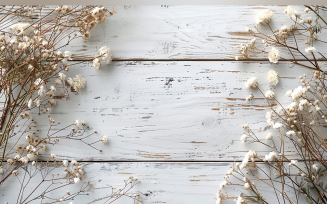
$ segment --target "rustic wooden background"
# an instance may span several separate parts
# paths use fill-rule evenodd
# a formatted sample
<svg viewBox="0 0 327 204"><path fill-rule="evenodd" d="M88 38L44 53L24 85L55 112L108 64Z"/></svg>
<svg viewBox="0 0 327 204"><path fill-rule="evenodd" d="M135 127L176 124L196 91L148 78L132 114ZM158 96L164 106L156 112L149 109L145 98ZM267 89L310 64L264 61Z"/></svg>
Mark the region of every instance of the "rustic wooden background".
<svg viewBox="0 0 327 204"><path fill-rule="evenodd" d="M86 163L85 177L103 189L81 198L73 203L86 203L110 193L104 186L122 187L122 181L130 176L137 176L142 182L133 190L142 192L143 204L165 203L174 204L184 204L215 203L215 195L224 176L234 161L241 161L248 149L256 150L259 156L265 156L265 149L248 143L242 144L239 137L243 134L242 124L248 124L263 138L271 129L266 125L265 116L267 105L257 90L249 90L244 85L248 78L256 76L263 90L273 90L283 104L291 101L284 96L286 91L299 86L299 76L305 73L309 75L312 71L283 61L272 65L265 54L257 53L249 61L235 61L234 58L238 53L239 44L248 42L252 37L245 31L245 27L254 27L256 13L268 8L274 12L272 27L279 28L284 25L291 26L291 21L283 12L285 6L174 6L160 5L156 6L106 6L110 9L117 9L118 13L110 17L106 23L97 26L91 33L92 37L87 41L74 41L71 51L76 55L96 53L101 46L106 45L111 48L114 60L109 66L103 65L100 70L95 70L89 61L71 68L68 77L79 73L87 79L87 86L79 94L71 93L69 100L62 99L53 110L52 117L63 124L70 123L76 119L84 120L99 133L93 137L109 136L108 145L96 144L103 150L102 154L81 143L63 142L53 150L50 146L47 153L55 153L59 159L68 157ZM266 80L268 71L274 69L281 75L280 83L275 87L270 86ZM227 186L225 191L237 196L243 189L238 190ZM15 194L15 186L9 187L2 194ZM244 100L251 92L257 98L250 102ZM317 44L316 49L322 52L326 51L326 47ZM36 119L42 128L44 121L35 114ZM133 203L132 200L122 199L116 203ZM296 158L295 152L289 147L288 154ZM293 6L294 9L303 12L304 6ZM291 55L284 49L281 55L286 58ZM305 45L303 41L299 47L304 51ZM269 188L263 187L269 197ZM321 34L320 39L327 38L325 34ZM263 45L258 40L258 48ZM302 16L314 16L309 13Z"/></svg>

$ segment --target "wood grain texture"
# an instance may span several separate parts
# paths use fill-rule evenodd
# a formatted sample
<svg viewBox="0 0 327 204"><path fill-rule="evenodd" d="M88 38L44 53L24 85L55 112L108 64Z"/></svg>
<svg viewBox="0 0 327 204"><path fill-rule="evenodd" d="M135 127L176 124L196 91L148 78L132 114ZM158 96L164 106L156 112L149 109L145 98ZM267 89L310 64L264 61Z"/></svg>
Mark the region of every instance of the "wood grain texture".
<svg viewBox="0 0 327 204"><path fill-rule="evenodd" d="M290 98L285 97L285 91L299 87L299 80L293 73L310 75L311 71L299 66L289 67L288 63L271 64L267 62L146 62L115 62L108 66L103 66L100 70L96 70L87 62L71 68L68 77L79 73L87 79L87 86L78 94L71 92L69 100L62 99L57 102L57 106L53 108L51 117L65 126L77 119L82 120L99 133L90 138L89 142L100 139L104 134L110 138L108 144L95 144L104 151L101 153L77 141L63 141L54 147L48 144L47 155L54 153L60 158L68 157L84 161L126 161L130 160L145 161L228 161L241 160L246 152L250 149L257 150L259 155L264 156L266 149L262 149L256 144L241 144L240 137L243 133L242 124L249 124L261 139L269 132L275 131L266 124L265 111L269 106L258 90L245 88L245 83L249 78L254 76L258 78L259 85L263 92L270 90L276 92L278 100L284 105L291 102ZM33 116L42 131L36 134L41 136L47 133L48 124L46 116L38 116L35 109ZM270 86L267 80L267 74L270 69L276 70L282 78L277 86ZM249 102L244 99L253 92L255 100ZM293 149L289 147L286 151L288 155L294 155ZM274 107L277 102L271 101Z"/></svg>
<svg viewBox="0 0 327 204"><path fill-rule="evenodd" d="M267 7L274 12L272 27L276 29L284 25L290 26L291 22L283 12L285 6L159 6L106 6L118 10L118 13L110 17L106 23L97 26L91 33L92 37L87 41L78 40L73 42L67 50L71 50L74 56L89 55L97 52L101 46L106 45L111 48L115 62L96 71L88 61L71 67L67 77L73 77L79 73L87 79L87 86L78 94L71 92L69 99L58 99L57 106L53 108L51 117L65 126L77 119L86 121L89 126L98 131L89 141L99 140L104 134L109 137L108 144L96 144L103 152L98 152L79 142L61 141L54 147L49 145L40 160L46 160L50 153L56 154L58 161L65 158L87 161L85 165L86 178L95 183L96 192L73 202L83 204L107 195L110 186L121 186L123 180L130 176L136 176L143 182L134 189L143 193L142 198L145 204L163 203L176 204L215 203L214 197L232 161L240 161L249 149L256 150L259 157L263 157L268 150L251 143L241 144L240 137L243 132L241 125L247 123L263 139L268 132L274 132L266 123L264 118L268 105L257 90L247 89L244 84L250 77L256 76L263 91L272 90L277 94L277 98L283 105L291 102L284 95L287 90L296 88L299 84L298 76L305 73L310 76L311 70L284 62L276 64L268 63L266 54L258 53L251 56L251 61L235 63L234 58L238 53L239 44L248 42L253 37L245 32L245 27L253 27L256 14ZM16 204L17 185L12 184L1 189L0 200ZM36 121L40 130L37 134L42 137L46 134L48 124L47 116L37 116L37 110L33 110L32 116ZM270 69L276 70L281 76L280 82L276 87L267 85L267 74ZM272 199L274 196L269 188L262 186L263 194ZM286 149L286 155L297 158L294 151L289 145ZM237 197L241 192L229 186L225 189ZM325 43L315 46L317 50L326 53ZM252 92L256 98L250 102L243 100ZM287 50L281 50L282 57L291 58ZM116 203L133 203L127 197ZM318 39L327 41L327 35L321 34ZM303 52L306 45L302 43L298 46ZM304 7L294 6L293 9L302 11ZM59 197L63 195L64 191L52 195ZM268 28L260 25L263 30L268 33ZM303 14L305 18L313 14ZM258 40L259 48L262 43Z"/></svg>
<svg viewBox="0 0 327 204"><path fill-rule="evenodd" d="M85 178L93 184L93 188L89 191L89 195L77 196L73 203L83 204L94 203L98 204L107 202L103 201L91 202L95 200L110 195L110 187L122 188L124 180L131 176L137 177L141 182L132 189L131 193L139 193L143 203L150 204L163 203L186 204L215 203L215 196L219 189L219 185L224 179L226 172L230 170L231 163L225 162L167 163L154 162L156 163L141 162L133 163L126 162L122 163L88 163L84 165L85 172ZM1 193L0 197L1 201L6 201L10 204L16 203L19 187L8 185ZM257 186L266 199L273 202L275 198L274 192L267 186L259 182L255 182ZM240 188L233 186L227 186L221 191L232 197L238 197L241 192L248 193L244 188ZM63 188L52 192L52 198L59 198L66 194L67 188ZM123 197L114 202L116 204L133 204L133 200L127 197ZM80 187L80 183L69 186L68 190L72 193ZM35 186L38 184L39 180L35 179L28 185ZM40 191L44 185L30 197L39 195ZM228 204L235 203L233 199L222 202ZM26 189L24 195L29 195L30 189ZM58 169L55 173L62 173L62 169ZM16 178L11 176L9 182ZM67 204L71 201L62 201ZM41 202L35 201L31 203L39 203ZM45 199L43 203L49 200Z"/></svg>
<svg viewBox="0 0 327 204"><path fill-rule="evenodd" d="M106 23L98 25L91 33L92 37L84 43L83 40L77 40L72 44L73 54L82 55L97 52L101 46L106 45L112 49L113 56L115 60L152 60L156 59L173 60L194 60L198 59L219 60L234 60L241 43L248 43L253 37L251 34L246 32L244 28L256 26L255 18L258 13L264 9L270 9L274 12L271 24L272 30L279 29L286 24L289 28L293 23L284 12L285 6L214 6L210 5L192 6L159 6L106 6L109 9L115 8L118 12L109 18ZM303 52L309 57L313 57L304 51L306 38L297 35L299 48ZM255 59L268 60L267 54L263 54L259 51L252 55L250 59ZM315 46L317 50L325 53L325 43L318 42ZM285 58L292 58L288 50L283 48L280 55ZM268 26L262 25L258 27L266 34L272 34ZM323 32L318 35L320 40L327 41L327 36ZM303 13L304 6L293 6L293 10L298 10ZM288 45L295 46L295 42L293 37L289 37ZM302 14L302 18L315 17L312 12L307 14ZM257 40L257 47L261 49L263 46L261 40ZM304 59L302 56L297 59ZM326 25L322 24L325 29ZM269 51L270 47L265 50Z"/></svg>

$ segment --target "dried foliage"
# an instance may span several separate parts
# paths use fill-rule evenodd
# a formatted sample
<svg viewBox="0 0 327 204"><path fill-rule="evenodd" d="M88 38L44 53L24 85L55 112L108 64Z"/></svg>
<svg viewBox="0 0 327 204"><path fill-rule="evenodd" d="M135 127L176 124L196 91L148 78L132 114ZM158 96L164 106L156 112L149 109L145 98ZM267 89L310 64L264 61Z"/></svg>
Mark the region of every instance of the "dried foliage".
<svg viewBox="0 0 327 204"><path fill-rule="evenodd" d="M113 15L116 11L111 11L101 6L63 6L54 7L40 6L0 6L0 67L1 71L0 92L0 98L3 105L0 123L0 149L2 154L0 167L1 181L0 179L1 190L5 190L7 185L15 185L20 186L17 198L17 203L32 203L36 202L47 203L53 203L73 200L76 196L89 194L87 192L92 184L84 179L83 164L73 159L69 164L68 160L58 161L55 154L47 154L46 149L49 145L56 147L60 140L69 140L79 142L101 152L96 143L107 143L108 138L104 136L100 137L87 126L86 122L77 120L63 127L50 117L51 109L57 105L57 99L69 98L70 92L79 92L86 86L86 79L80 75L65 78L69 73L69 68L86 60L93 60L93 66L98 70L101 66L101 62L110 63L112 59L110 47L105 46L101 47L98 55L78 55L69 51L69 46L72 41L79 39L88 40L91 36L91 32L97 25L107 21L107 17ZM47 117L49 121L49 126L47 134L40 134L39 128L34 119L34 115L41 115L35 117ZM81 186L77 192L62 191L72 184ZM125 188L131 189L138 181L130 177ZM112 192L112 197L118 198L127 195L125 191ZM140 203L140 199L134 196L134 200ZM40 184L34 186L38 179ZM53 197L61 193L61 197Z"/></svg>
<svg viewBox="0 0 327 204"><path fill-rule="evenodd" d="M254 76L246 82L247 88L258 89L262 96L250 95L245 100L250 101L263 96L271 110L266 113L267 123L271 132L266 135L265 140L248 125L243 125L244 133L241 137L242 143L253 143L261 151L249 150L241 163L235 162L224 178L225 180L219 187L224 188L231 185L240 186L245 190L234 199L237 204L250 203L303 203L303 202L320 204L327 203L327 139L326 135L327 119L327 72L321 68L326 59L322 52L317 52L322 59L318 59L314 45L327 43L319 39L319 34L327 23L322 17L326 15L327 8L323 6L305 6L303 14L308 13L316 17L303 18L300 12L294 11L291 6L287 6L284 11L294 24L289 28L285 26L277 30L273 30L270 25L274 14L269 10L264 10L257 15L257 23L269 28L272 34L265 34L256 25L254 30L246 28L252 35L263 40L264 47L272 46L270 53L256 48L254 39L247 45L241 45L240 53L243 55L236 59L247 59L251 53L255 53L257 50L268 54L268 58L271 63L277 63L281 58L298 65L313 69L313 74L300 76L300 86L286 92L286 97L290 97L291 101L289 104L283 104L276 99L274 95L281 95L270 90L264 92ZM276 71L270 70L268 74L268 81L273 87L278 84L280 77ZM220 191L217 195L217 203L222 203L223 200L232 199ZM283 58L280 53L282 49L289 52L292 59ZM266 197L263 192L268 189L275 197ZM308 44L304 50L299 49L298 43ZM274 102L278 107L272 106Z"/></svg>

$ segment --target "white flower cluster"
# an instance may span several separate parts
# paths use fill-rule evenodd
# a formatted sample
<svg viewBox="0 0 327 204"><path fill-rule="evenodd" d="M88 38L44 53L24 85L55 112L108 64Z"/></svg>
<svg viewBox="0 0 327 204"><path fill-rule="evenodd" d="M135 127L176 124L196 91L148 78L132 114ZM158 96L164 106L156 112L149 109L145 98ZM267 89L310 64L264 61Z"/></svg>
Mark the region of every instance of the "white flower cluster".
<svg viewBox="0 0 327 204"><path fill-rule="evenodd" d="M96 25L107 21L107 17L106 15L107 9L103 7L95 7L84 19L84 23L82 24L82 28L80 31L82 34L83 39L89 39L91 36L90 32L88 31L93 29L97 26Z"/></svg>
<svg viewBox="0 0 327 204"><path fill-rule="evenodd" d="M242 138L240 139L242 142L243 143L247 141L247 136L248 135L244 134L240 137Z"/></svg>
<svg viewBox="0 0 327 204"><path fill-rule="evenodd" d="M271 20L273 14L271 10L264 10L259 13L258 14L256 18L257 25L258 24L269 24Z"/></svg>
<svg viewBox="0 0 327 204"><path fill-rule="evenodd" d="M64 6L59 6L55 9L58 13L65 14L71 11L71 7L67 5L62 5Z"/></svg>
<svg viewBox="0 0 327 204"><path fill-rule="evenodd" d="M255 167L255 163L254 163L256 156L257 158L257 153L255 151L249 150L248 154L247 152L240 166L241 169L245 168L249 166L249 161L250 159Z"/></svg>
<svg viewBox="0 0 327 204"><path fill-rule="evenodd" d="M251 101L254 97L253 93L252 95L251 93L246 99L246 101Z"/></svg>
<svg viewBox="0 0 327 204"><path fill-rule="evenodd" d="M235 204L245 204L246 203L244 199L240 196L236 199L233 200L237 203Z"/></svg>
<svg viewBox="0 0 327 204"><path fill-rule="evenodd" d="M70 177L73 177L73 182L75 183L79 183L81 180L81 175L85 174L84 173L82 166L76 160L72 160L71 163L72 165L71 170L69 170L66 168L64 170L64 174ZM63 166L68 168L69 164L68 160L63 160L62 163Z"/></svg>
<svg viewBox="0 0 327 204"><path fill-rule="evenodd" d="M85 78L79 75L76 75L76 77L72 79L73 78L69 78L68 77L67 82L71 87L73 87L76 92L79 92L81 88L85 88L84 87L86 83L86 82Z"/></svg>
<svg viewBox="0 0 327 204"><path fill-rule="evenodd" d="M273 112L268 111L266 114L265 118L267 118L267 124L271 126L275 125L274 124L274 122L272 118L272 114Z"/></svg>
<svg viewBox="0 0 327 204"><path fill-rule="evenodd" d="M106 15L105 15L107 11L107 9L103 7L95 7L91 12L91 14L94 19L97 23L101 23L106 21L107 19Z"/></svg>
<svg viewBox="0 0 327 204"><path fill-rule="evenodd" d="M273 126L274 129L279 129L284 125L282 123L276 122L278 123L274 123Z"/></svg>
<svg viewBox="0 0 327 204"><path fill-rule="evenodd" d="M266 157L262 160L267 161L271 162L272 161L276 161L278 158L277 154L273 151L274 152L271 152L267 155L264 156Z"/></svg>
<svg viewBox="0 0 327 204"><path fill-rule="evenodd" d="M279 82L279 75L276 71L272 70L271 69L268 73L268 80L272 86L273 85L276 86Z"/></svg>
<svg viewBox="0 0 327 204"><path fill-rule="evenodd" d="M275 97L275 93L269 90L268 90L265 95L266 98L269 99L274 99Z"/></svg>
<svg viewBox="0 0 327 204"><path fill-rule="evenodd" d="M32 165L35 166L37 162L36 161L37 157L39 154L37 147L40 143L41 142L40 138L31 136L32 135L27 134L25 137L25 138L28 143L28 145L24 147L25 146L21 145L17 146L17 150L18 154L12 159L8 159L7 162L9 165L13 165L15 162L19 161L25 164L29 162L30 161L32 161ZM46 148L45 144L42 144L40 149L41 149L45 150ZM18 174L18 170L16 173ZM26 151L26 153L23 152Z"/></svg>
<svg viewBox="0 0 327 204"><path fill-rule="evenodd" d="M27 23L17 23L19 24L15 24L9 27L9 30L12 32L17 32L18 35L22 35L29 36L34 33L34 28L31 24Z"/></svg>
<svg viewBox="0 0 327 204"><path fill-rule="evenodd" d="M279 52L276 48L272 47L271 51L269 53L268 57L270 62L275 63L277 63L280 58L280 56Z"/></svg>
<svg viewBox="0 0 327 204"><path fill-rule="evenodd" d="M294 12L293 11L292 6L287 6L286 8L285 6L284 12L285 14L290 15Z"/></svg>
<svg viewBox="0 0 327 204"><path fill-rule="evenodd" d="M37 107L39 107L46 98L47 96L50 98L54 97L56 90L55 86L50 86L50 88L47 88L46 84L44 82L41 78L39 78L35 80L33 84L34 88L37 90L38 98L37 96L34 100L30 99L29 100L27 103L28 108L31 109L33 108L33 104ZM49 99L48 102L51 106L52 107L56 105L56 101L53 99Z"/></svg>
<svg viewBox="0 0 327 204"><path fill-rule="evenodd" d="M246 87L249 88L257 88L258 84L257 79L256 77L253 77L249 79L246 83Z"/></svg>
<svg viewBox="0 0 327 204"><path fill-rule="evenodd" d="M307 47L306 49L305 47L305 51L308 53L313 53L316 49L313 47Z"/></svg>
<svg viewBox="0 0 327 204"><path fill-rule="evenodd" d="M104 144L106 144L108 139L107 136L104 136L101 138L101 142Z"/></svg>
<svg viewBox="0 0 327 204"><path fill-rule="evenodd" d="M220 185L220 188L224 188L227 184L228 186L228 182L227 181L223 181Z"/></svg>
<svg viewBox="0 0 327 204"><path fill-rule="evenodd" d="M306 93L307 89L301 86L298 87L292 91L291 95L292 99L297 100L300 98Z"/></svg>
<svg viewBox="0 0 327 204"><path fill-rule="evenodd" d="M298 162L297 160L291 160L291 163L290 161L289 166L295 166L299 163Z"/></svg>
<svg viewBox="0 0 327 204"><path fill-rule="evenodd" d="M268 133L266 137L267 140L272 140L273 138L273 134L272 133Z"/></svg>
<svg viewBox="0 0 327 204"><path fill-rule="evenodd" d="M242 43L240 48L239 51L241 53L242 57L236 56L235 59L237 60L244 59L248 58L249 53L247 52L251 49L254 49L256 40L256 38L253 38L249 43L245 44Z"/></svg>
<svg viewBox="0 0 327 204"><path fill-rule="evenodd" d="M106 47L108 46L104 46L99 49L100 53L100 57L95 58L93 61L93 66L98 70L101 66L101 60L107 63L108 65L112 61L112 57L110 48Z"/></svg>
<svg viewBox="0 0 327 204"><path fill-rule="evenodd" d="M293 32L295 28L294 25L292 25L288 28L287 26L282 26L280 30L278 30L278 29L273 32L276 37L279 41L286 42L286 40L288 37L288 32Z"/></svg>

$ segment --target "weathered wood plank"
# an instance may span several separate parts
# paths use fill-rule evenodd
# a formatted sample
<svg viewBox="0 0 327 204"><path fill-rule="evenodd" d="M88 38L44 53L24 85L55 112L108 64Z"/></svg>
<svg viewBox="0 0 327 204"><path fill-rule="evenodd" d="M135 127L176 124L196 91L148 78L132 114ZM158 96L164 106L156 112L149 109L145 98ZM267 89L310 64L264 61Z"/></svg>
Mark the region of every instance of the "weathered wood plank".
<svg viewBox="0 0 327 204"><path fill-rule="evenodd" d="M133 59L137 60L158 59L168 59L172 60L181 59L200 59L233 60L237 54L241 43L246 43L253 38L251 34L245 32L245 27L252 27L256 25L255 19L257 14L264 9L271 9L274 13L271 25L273 30L278 29L285 25L290 26L294 24L284 12L284 6L214 6L210 5L192 6L108 6L109 9L115 8L118 12L109 18L107 22L99 25L91 32L92 37L85 43L81 40L77 40L71 45L75 55L88 54L96 52L101 46L106 45L112 49L114 59L119 60L124 60ZM305 47L305 38L298 38L299 49L309 57L313 57L304 51ZM268 60L267 55L259 52L251 56L252 59L261 59ZM317 50L326 53L325 43L318 42L315 46ZM292 58L287 49L282 49L281 56L285 58ZM260 29L266 33L272 35L268 26L259 25ZM293 6L293 10L298 10L303 13L304 6ZM320 32L319 39L327 42L327 36ZM303 19L314 16L313 12L306 14L302 14ZM289 45L295 46L294 40L290 37ZM260 49L264 46L259 39L257 43ZM326 25L322 24L325 29ZM270 51L270 47L266 49ZM301 57L298 59L305 59Z"/></svg>
<svg viewBox="0 0 327 204"><path fill-rule="evenodd" d="M93 184L92 192L88 192L89 195L75 197L74 203L105 203L105 200L94 202L91 201L110 195L111 187L122 188L124 180L127 180L129 176L137 177L141 182L134 187L130 192L133 193L139 193L143 203L151 204L158 203L178 204L187 203L191 204L206 203L215 203L215 196L219 189L219 185L224 179L226 172L230 170L231 163L218 162L180 163L149 163L137 162L133 163L127 162L122 163L88 163L84 164L85 178ZM1 201L6 201L10 204L16 203L19 190L19 185L14 185L17 182L16 177L11 177L5 182L11 182L5 188L1 188ZM81 183L72 185L67 188L62 188L51 193L47 196L54 198L59 198L65 196L67 189L71 192L77 191L80 186ZM259 182L255 183L264 197L272 203L275 199L274 192L267 186ZM239 196L241 192L248 193L242 186L226 186L222 192L226 192L231 196ZM26 195L38 185L39 180L35 177L29 184L32 187L25 190L24 195ZM123 197L113 203L122 204L134 204L133 200L127 197ZM38 189L31 197L38 195L45 189ZM235 203L233 199L222 202L225 203ZM63 169L57 169L57 173L62 173ZM71 201L63 201L63 203L68 203ZM39 203L37 200L31 203ZM231 178L234 183L236 179ZM46 203L47 199L42 202Z"/></svg>
<svg viewBox="0 0 327 204"><path fill-rule="evenodd" d="M87 85L80 94L70 93L70 100L61 99L57 101L57 106L53 108L51 117L63 125L72 124L75 119L83 120L98 133L90 138L89 142L100 139L104 135L109 137L108 144L95 144L96 147L102 149L101 153L77 141L62 141L55 147L48 145L45 154L55 153L58 158L67 157L87 161L125 161L129 160L148 161L173 160L194 161L231 161L242 159L245 153L250 149L257 150L260 156L262 149L256 144L241 144L240 137L243 133L242 125L247 123L263 139L269 131L275 131L266 124L265 113L268 105L257 89L247 89L244 84L251 77L257 77L261 88L264 92L270 89L277 93L277 99L283 104L287 104L292 101L284 95L287 90L297 88L300 84L297 76L306 73L310 76L311 70L297 66L291 67L289 63L281 63L272 65L267 62L256 63L248 62L115 62L98 70L91 67L91 63L86 63L70 68L68 76L73 76L80 73L87 79ZM37 110L33 110L33 117L41 131L35 134L41 136L47 133L48 124L46 116L37 116ZM277 86L270 86L267 80L267 74L270 69L276 70L282 78ZM255 100L249 102L244 99L253 92ZM294 151L290 148L286 150L288 155L293 155Z"/></svg>

